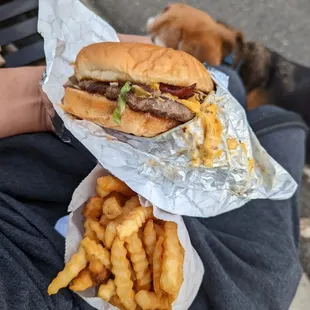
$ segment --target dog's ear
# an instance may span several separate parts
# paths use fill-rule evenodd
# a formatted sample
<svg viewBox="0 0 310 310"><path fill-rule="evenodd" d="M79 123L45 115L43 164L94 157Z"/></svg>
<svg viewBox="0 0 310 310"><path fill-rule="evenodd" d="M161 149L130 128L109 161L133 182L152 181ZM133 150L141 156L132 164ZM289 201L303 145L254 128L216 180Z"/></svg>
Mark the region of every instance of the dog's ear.
<svg viewBox="0 0 310 310"><path fill-rule="evenodd" d="M169 4L168 6L166 6L162 12L162 14L166 13L170 8Z"/></svg>
<svg viewBox="0 0 310 310"><path fill-rule="evenodd" d="M222 41L222 60L227 56L233 52L234 48L234 42L233 44L232 40L229 40L224 37Z"/></svg>
<svg viewBox="0 0 310 310"><path fill-rule="evenodd" d="M233 64L233 68L237 68L236 67L242 58L243 60L244 52L244 36L242 32L238 31L237 31L235 35L235 49L236 53L235 58Z"/></svg>
<svg viewBox="0 0 310 310"><path fill-rule="evenodd" d="M238 51L242 51L244 44L244 35L241 31L237 31L235 35L236 47Z"/></svg>
<svg viewBox="0 0 310 310"><path fill-rule="evenodd" d="M235 44L240 45L238 46L243 46L244 38L244 37L243 33L239 30L223 22L218 20L217 23L217 24L221 26L220 28L221 30L226 29L226 31L230 32L235 38ZM227 36L227 32L226 34L226 38L227 37L229 37L229 35Z"/></svg>
<svg viewBox="0 0 310 310"><path fill-rule="evenodd" d="M223 59L222 60L231 53L234 52L236 54L233 65L234 67L238 63L242 56L244 41L244 36L242 32L232 27L221 21L217 21L218 27L219 32L222 39L222 55Z"/></svg>

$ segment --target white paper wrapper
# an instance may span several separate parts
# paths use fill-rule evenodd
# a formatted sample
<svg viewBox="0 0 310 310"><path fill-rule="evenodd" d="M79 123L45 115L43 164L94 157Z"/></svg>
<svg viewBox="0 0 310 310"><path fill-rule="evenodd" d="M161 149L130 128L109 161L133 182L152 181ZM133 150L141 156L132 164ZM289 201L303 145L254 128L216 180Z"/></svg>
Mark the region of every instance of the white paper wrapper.
<svg viewBox="0 0 310 310"><path fill-rule="evenodd" d="M74 72L71 64L82 47L94 42L117 41L116 33L111 27L78 1L70 0L40 0L39 29L45 40L45 49L47 61L47 77L43 88L66 126L78 140L82 142L106 169L124 181L135 191L162 209L175 214L205 217L214 216L238 208L250 200L259 198L286 199L292 196L297 186L294 180L280 165L271 158L261 146L248 124L244 110L227 90L227 76L212 69L212 75L217 85L217 92L208 96L208 101L218 106L218 116L223 128L220 147L222 154L215 160L212 168L192 167L191 149L194 149L197 142L203 140L203 131L198 118L154 138L141 138L102 128L87 121L80 121L65 113L58 106L64 94L63 85ZM242 142L246 152L240 143L233 151L228 147L228 137ZM249 159L254 159L254 169L250 169Z"/></svg>
<svg viewBox="0 0 310 310"><path fill-rule="evenodd" d="M172 310L181 310L188 309L198 292L204 272L204 268L201 260L196 251L191 244L188 232L181 216L171 214L161 210L153 205L154 210L154 214L156 218L168 221L175 221L178 225L178 233L180 241L185 251L184 264L184 280L177 299L173 304ZM91 197L95 195L95 191L96 181L98 177L108 174L108 172L100 166L98 164L94 169L82 182L75 191L68 209L70 213L68 223L66 240L65 261L67 262L70 257L77 251L79 244L83 237L84 227L83 229L84 218L81 213L83 204ZM96 296L96 290L92 288L84 292L78 292L77 294L83 298L87 302L95 308L103 310L118 309ZM149 202L140 196L140 201L143 206L150 206Z"/></svg>

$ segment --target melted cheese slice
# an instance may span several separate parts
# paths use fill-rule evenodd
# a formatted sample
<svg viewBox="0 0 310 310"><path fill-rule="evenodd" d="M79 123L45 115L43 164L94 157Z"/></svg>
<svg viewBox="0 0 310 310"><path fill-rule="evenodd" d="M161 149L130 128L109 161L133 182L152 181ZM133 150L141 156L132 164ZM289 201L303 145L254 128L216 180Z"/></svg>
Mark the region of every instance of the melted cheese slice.
<svg viewBox="0 0 310 310"><path fill-rule="evenodd" d="M197 114L198 113L200 112L200 105L201 105L199 101L197 100L195 95L187 99L180 99L176 96L172 95L168 93L165 93L165 96L178 102L183 104L185 106L191 111Z"/></svg>
<svg viewBox="0 0 310 310"><path fill-rule="evenodd" d="M160 90L160 84L158 83L150 83L146 85L156 90Z"/></svg>
<svg viewBox="0 0 310 310"><path fill-rule="evenodd" d="M176 96L173 95L169 93L164 93L166 97L167 97L173 100L177 101L181 103L185 106L191 111L195 113L198 113L200 110L200 102L196 99L196 95L193 96L187 99L180 99ZM160 90L160 88L159 83L151 83L146 85L156 90Z"/></svg>

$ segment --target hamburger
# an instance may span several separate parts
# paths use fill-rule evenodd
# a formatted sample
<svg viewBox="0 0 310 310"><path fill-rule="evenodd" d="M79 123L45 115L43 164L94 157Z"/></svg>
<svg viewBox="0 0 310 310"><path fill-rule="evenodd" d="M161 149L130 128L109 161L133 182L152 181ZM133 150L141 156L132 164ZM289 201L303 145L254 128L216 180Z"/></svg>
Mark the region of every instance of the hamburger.
<svg viewBox="0 0 310 310"><path fill-rule="evenodd" d="M169 130L198 116L206 123L204 112L202 107L209 92L215 88L209 73L201 63L187 53L154 45L133 43L124 43L106 42L92 44L82 49L77 56L74 66L74 77L70 77L70 85L65 90L62 109L78 118L91 121L101 126L144 137L153 137Z"/></svg>

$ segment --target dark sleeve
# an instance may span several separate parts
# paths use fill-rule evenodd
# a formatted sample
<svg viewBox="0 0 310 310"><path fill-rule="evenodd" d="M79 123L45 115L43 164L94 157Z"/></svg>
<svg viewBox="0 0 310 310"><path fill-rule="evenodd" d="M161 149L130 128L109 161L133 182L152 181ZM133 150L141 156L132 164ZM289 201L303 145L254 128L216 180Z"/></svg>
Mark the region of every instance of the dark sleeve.
<svg viewBox="0 0 310 310"><path fill-rule="evenodd" d="M59 294L50 297L45 293L50 282L64 266L64 238L57 233L53 227L58 218L66 214L66 210L74 190L80 182L90 171L93 167L93 163L85 159L71 146L63 143L51 134L38 134L24 135L0 140L0 291L1 309L15 310L44 309L94 309L67 289L61 290Z"/></svg>
<svg viewBox="0 0 310 310"><path fill-rule="evenodd" d="M208 219L184 218L187 227L193 244L202 259L205 269L205 273L199 293L190 309L242 310L273 309L279 310L288 309L295 294L301 275L301 268L298 257L299 215L298 210L299 191L292 198L284 201L260 200L255 200L236 210ZM296 181L300 184L304 162L305 131L299 127L290 126L280 126L280 130L260 131L265 134L259 135L260 142L267 150L283 167L289 171Z"/></svg>

